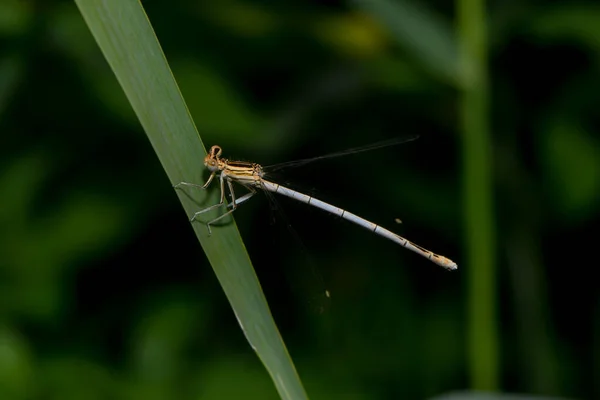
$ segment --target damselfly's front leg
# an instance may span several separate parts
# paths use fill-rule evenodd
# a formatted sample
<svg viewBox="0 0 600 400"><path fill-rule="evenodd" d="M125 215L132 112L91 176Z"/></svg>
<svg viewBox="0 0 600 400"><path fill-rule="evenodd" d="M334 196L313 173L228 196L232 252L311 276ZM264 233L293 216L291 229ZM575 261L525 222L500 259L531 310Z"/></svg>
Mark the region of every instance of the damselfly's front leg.
<svg viewBox="0 0 600 400"><path fill-rule="evenodd" d="M225 203L225 179L227 183L232 199L231 203L227 204L227 208L232 208L229 211L213 220L209 221L207 224L209 235L212 233L210 225L232 213L236 209L238 205L250 199L257 192L252 187L244 185L250 192L237 199L235 197L232 181L226 178L221 173L220 178L220 187L221 191L220 200L217 204L215 204L197 212L190 218L190 222L194 222L198 216L221 206ZM181 182L173 186L175 188L182 186L188 186L206 189L213 179L217 172L213 172L205 184L201 185L185 182Z"/></svg>
<svg viewBox="0 0 600 400"><path fill-rule="evenodd" d="M251 192L236 200L234 191L232 181L228 179L227 182L229 190L231 195L232 201L227 207L233 208L222 215L207 223L209 234L211 234L211 230L210 225L211 225L232 213L236 210L238 205L252 197L256 192L256 190L250 186L243 185Z"/></svg>
<svg viewBox="0 0 600 400"><path fill-rule="evenodd" d="M172 186L175 188L179 188L181 186L190 186L205 189L209 186L217 172L215 171L214 173L213 171L204 185L200 185L192 183L184 182L180 182L177 184Z"/></svg>
<svg viewBox="0 0 600 400"><path fill-rule="evenodd" d="M225 201L224 182L224 178L222 174L220 176L220 182L221 192L220 199L219 203L213 205L195 213L190 219L190 223L194 221L198 215L209 211L222 205ZM173 186L174 188L178 188L181 186L188 186L200 188L205 189L209 186L217 172L215 170L210 176L206 183L202 186L197 184L185 182L181 182Z"/></svg>
<svg viewBox="0 0 600 400"><path fill-rule="evenodd" d="M224 192L224 184L223 175L220 175L221 197L220 202L195 213L190 219L190 223L194 221L198 215L209 211L222 205L224 202L225 197ZM198 188L205 189L209 186L217 172L216 171L211 174L209 178L204 185L200 185L192 183L185 182L181 182L173 186L174 188L178 188L182 186L189 186Z"/></svg>
<svg viewBox="0 0 600 400"><path fill-rule="evenodd" d="M198 216L209 211L210 211L223 205L225 201L225 178L222 173L220 176L220 190L221 188L220 201L216 204L215 204L197 212L190 218L190 222L194 222ZM210 235L210 232L211 234L210 227L208 229ZM209 183L211 179L211 178L206 182ZM204 185L207 186L207 184Z"/></svg>

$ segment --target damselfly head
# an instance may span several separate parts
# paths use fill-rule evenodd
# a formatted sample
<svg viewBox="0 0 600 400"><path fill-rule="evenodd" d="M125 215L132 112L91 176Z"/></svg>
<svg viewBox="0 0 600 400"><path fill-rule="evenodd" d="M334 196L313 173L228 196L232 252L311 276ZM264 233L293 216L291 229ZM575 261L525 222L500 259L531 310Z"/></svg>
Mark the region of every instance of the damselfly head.
<svg viewBox="0 0 600 400"><path fill-rule="evenodd" d="M210 148L210 150L204 160L204 164L211 172L217 170L219 165L219 158L222 154L222 150L220 146L215 145Z"/></svg>

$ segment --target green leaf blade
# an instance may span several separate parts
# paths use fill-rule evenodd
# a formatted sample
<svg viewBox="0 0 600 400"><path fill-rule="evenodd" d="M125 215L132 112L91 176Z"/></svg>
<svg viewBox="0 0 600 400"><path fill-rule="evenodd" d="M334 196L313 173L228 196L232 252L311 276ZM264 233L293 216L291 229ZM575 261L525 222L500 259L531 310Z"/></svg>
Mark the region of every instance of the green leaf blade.
<svg viewBox="0 0 600 400"><path fill-rule="evenodd" d="M127 96L172 184L183 181L201 183L203 170L202 161L206 153L191 117L149 21L139 1L131 0L75 0L89 28ZM209 237L205 224L194 223L193 228L249 342L269 372L281 397L285 399L306 399L306 394L272 317L265 298L234 221L213 229L213 234ZM191 215L201 207L217 202L217 191L187 190L177 189L177 194L187 214ZM208 219L216 214L207 212ZM173 262L177 262L178 255L174 255Z"/></svg>

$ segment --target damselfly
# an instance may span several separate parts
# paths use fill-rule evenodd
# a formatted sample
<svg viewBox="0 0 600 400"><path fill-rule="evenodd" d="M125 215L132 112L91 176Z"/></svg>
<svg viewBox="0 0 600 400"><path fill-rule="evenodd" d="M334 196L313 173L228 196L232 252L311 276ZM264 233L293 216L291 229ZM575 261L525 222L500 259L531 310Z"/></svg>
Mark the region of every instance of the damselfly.
<svg viewBox="0 0 600 400"><path fill-rule="evenodd" d="M211 173L205 184L201 185L185 182L179 183L173 187L188 186L206 189L217 175L219 176L220 192L220 202L197 212L190 219L191 223L202 214L226 204L226 185L231 197L231 203L226 206L232 209L205 224L211 234L211 225L235 211L238 205L248 200L257 193L256 188L283 195L318 208L361 226L410 250L426 258L448 270L457 270L457 264L447 258L429 251L394 233L378 225L338 207L265 179L265 169L260 164L240 161L235 161L221 158L222 148L217 145L213 145L204 160L204 164ZM375 149L415 139L416 135L408 139L381 142L355 149L334 153L324 156L278 164L269 168L273 170L305 164L312 161ZM249 192L239 198L235 197L233 183L239 184L246 188Z"/></svg>

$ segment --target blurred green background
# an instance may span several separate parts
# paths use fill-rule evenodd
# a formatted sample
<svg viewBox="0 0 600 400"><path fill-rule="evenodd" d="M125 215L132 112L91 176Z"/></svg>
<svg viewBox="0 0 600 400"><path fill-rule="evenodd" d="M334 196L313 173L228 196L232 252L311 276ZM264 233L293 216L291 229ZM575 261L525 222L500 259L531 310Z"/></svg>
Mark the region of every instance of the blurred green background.
<svg viewBox="0 0 600 400"><path fill-rule="evenodd" d="M594 247L599 219L600 141L594 133L600 126L600 8L596 2L512 1L493 3L487 11L490 150L481 161L493 169L481 188L469 186L471 135L462 132L464 109L457 69L457 13L454 3L402 1L343 2L234 0L220 1L144 1L144 6L205 144L221 144L227 157L269 164L314 156L404 135L419 134L420 140L392 148L322 162L285 173L294 186L365 217L459 263L459 270L451 273L360 228L287 199L278 199L286 218L273 211L262 194L237 211L235 217L277 323L311 399L423 399L453 391L475 389L582 398L600 398L600 308ZM119 86L73 2L2 0L0 10L0 399L142 398L147 399L278 399L269 377L245 339L158 160ZM315 312L310 290L325 285L333 296L324 314ZM488 221L475 218L481 204L466 201L490 189L492 212ZM477 249L478 231L492 239L490 248ZM487 288L490 276L494 284L487 298L478 296L477 288ZM490 379L476 377L483 365ZM287 220L297 234L287 231Z"/></svg>

